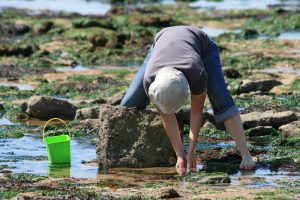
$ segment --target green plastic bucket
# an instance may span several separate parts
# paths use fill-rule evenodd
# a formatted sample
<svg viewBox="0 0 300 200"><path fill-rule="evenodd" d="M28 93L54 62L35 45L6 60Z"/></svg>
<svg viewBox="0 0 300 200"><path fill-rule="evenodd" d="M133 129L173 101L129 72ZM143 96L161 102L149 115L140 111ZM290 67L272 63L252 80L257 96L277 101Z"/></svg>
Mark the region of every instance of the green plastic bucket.
<svg viewBox="0 0 300 200"><path fill-rule="evenodd" d="M49 120L48 120L44 126L43 131L43 139L46 145L46 147L48 154L48 159L51 165L56 164L70 164L71 160L70 151L70 131L67 125L62 119L58 118L53 118ZM49 122L54 121L52 120L57 120L63 123L66 127L68 131L69 135L62 135L49 137L45 137L45 129Z"/></svg>

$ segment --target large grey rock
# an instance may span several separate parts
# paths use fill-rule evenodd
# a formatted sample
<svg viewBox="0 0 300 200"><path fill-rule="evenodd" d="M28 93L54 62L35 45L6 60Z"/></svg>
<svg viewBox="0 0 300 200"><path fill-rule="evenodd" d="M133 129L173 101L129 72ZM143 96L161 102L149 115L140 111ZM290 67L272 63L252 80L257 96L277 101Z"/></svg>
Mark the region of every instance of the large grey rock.
<svg viewBox="0 0 300 200"><path fill-rule="evenodd" d="M88 108L77 109L76 112L75 118L76 120L93 119L98 119L99 117L100 107L98 106L94 107Z"/></svg>
<svg viewBox="0 0 300 200"><path fill-rule="evenodd" d="M244 128L252 128L258 126L271 126L275 128L277 128L280 126L294 121L298 119L295 113L291 111L276 112L275 110L268 110L270 111L260 112L253 112L245 114L242 114L241 117L243 122Z"/></svg>
<svg viewBox="0 0 300 200"><path fill-rule="evenodd" d="M297 135L300 135L300 121L293 121L295 122L291 122L291 123L280 126L279 129L283 134L286 137Z"/></svg>
<svg viewBox="0 0 300 200"><path fill-rule="evenodd" d="M258 91L265 92L269 91L274 87L281 84L281 82L274 79L267 79L263 80L244 80L241 84L238 90L238 93L248 93L254 91Z"/></svg>
<svg viewBox="0 0 300 200"><path fill-rule="evenodd" d="M58 99L52 97L46 96L31 96L28 102L27 111L26 111L29 115L39 119L48 119L56 117L64 119L68 119L72 120L74 119L77 108L73 105L67 101Z"/></svg>
<svg viewBox="0 0 300 200"><path fill-rule="evenodd" d="M121 106L102 105L100 108L100 121L99 140L96 151L98 164L104 168L113 167L146 167L169 166L174 166L176 161L175 157L175 153L169 140L164 130L160 117L157 113L147 110L140 111L135 108L128 108Z"/></svg>

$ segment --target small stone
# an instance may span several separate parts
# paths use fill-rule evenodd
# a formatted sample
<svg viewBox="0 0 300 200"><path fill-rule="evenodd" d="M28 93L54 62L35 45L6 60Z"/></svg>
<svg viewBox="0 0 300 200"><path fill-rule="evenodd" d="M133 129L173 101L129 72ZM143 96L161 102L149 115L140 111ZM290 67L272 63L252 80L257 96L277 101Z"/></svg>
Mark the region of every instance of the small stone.
<svg viewBox="0 0 300 200"><path fill-rule="evenodd" d="M271 126L258 126L251 129L248 129L246 132L249 137L263 136L270 135L276 130Z"/></svg>
<svg viewBox="0 0 300 200"><path fill-rule="evenodd" d="M180 197L180 196L176 190L172 189L168 189L163 191L162 192L160 196L160 198L176 198Z"/></svg>

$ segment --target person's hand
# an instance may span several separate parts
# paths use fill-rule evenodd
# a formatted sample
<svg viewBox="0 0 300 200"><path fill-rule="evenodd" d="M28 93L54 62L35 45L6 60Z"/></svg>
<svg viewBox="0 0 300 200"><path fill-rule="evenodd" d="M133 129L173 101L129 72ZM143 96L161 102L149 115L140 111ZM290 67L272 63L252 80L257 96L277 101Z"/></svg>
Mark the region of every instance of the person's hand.
<svg viewBox="0 0 300 200"><path fill-rule="evenodd" d="M194 153L188 153L187 156L187 165L189 169L196 169L196 161Z"/></svg>
<svg viewBox="0 0 300 200"><path fill-rule="evenodd" d="M254 168L255 168L255 163L252 158L251 155L246 155L248 156L243 156L243 158L240 165L240 169L243 169L250 170Z"/></svg>
<svg viewBox="0 0 300 200"><path fill-rule="evenodd" d="M177 173L181 176L185 174L187 169L187 161L185 157L177 157L176 169Z"/></svg>

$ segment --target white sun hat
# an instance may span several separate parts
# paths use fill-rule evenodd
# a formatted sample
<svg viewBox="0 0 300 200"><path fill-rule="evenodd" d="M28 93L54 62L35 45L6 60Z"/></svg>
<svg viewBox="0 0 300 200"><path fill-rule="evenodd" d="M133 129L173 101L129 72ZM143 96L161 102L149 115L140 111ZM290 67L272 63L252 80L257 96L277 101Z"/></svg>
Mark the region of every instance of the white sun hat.
<svg viewBox="0 0 300 200"><path fill-rule="evenodd" d="M177 112L185 103L189 97L190 91L188 82L186 78L182 72L172 67L165 67L160 69L157 74L154 81L150 84L148 93L150 99L154 104L158 106L161 111L166 114L171 114Z"/></svg>

